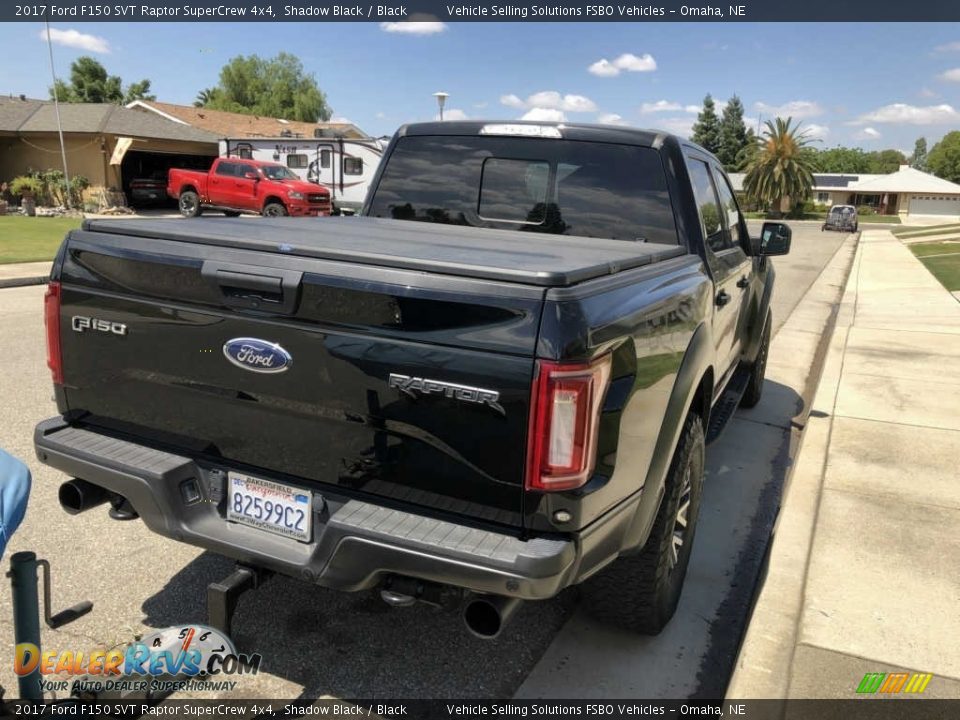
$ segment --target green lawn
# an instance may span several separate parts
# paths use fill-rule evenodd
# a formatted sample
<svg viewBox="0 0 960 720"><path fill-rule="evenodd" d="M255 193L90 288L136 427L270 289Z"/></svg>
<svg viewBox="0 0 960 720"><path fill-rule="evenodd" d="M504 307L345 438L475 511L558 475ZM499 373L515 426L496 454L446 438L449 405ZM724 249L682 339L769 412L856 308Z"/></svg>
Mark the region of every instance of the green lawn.
<svg viewBox="0 0 960 720"><path fill-rule="evenodd" d="M887 224L900 224L901 220L899 216L895 215L859 215L859 223L862 224L878 223Z"/></svg>
<svg viewBox="0 0 960 720"><path fill-rule="evenodd" d="M960 291L960 243L922 243L909 246L913 252L936 278L950 291Z"/></svg>
<svg viewBox="0 0 960 720"><path fill-rule="evenodd" d="M52 260L65 236L68 231L80 227L81 218L4 216L0 220L0 264Z"/></svg>
<svg viewBox="0 0 960 720"><path fill-rule="evenodd" d="M950 233L956 231L960 234L960 224L956 223L932 226L908 226L896 229L892 231L897 237L904 238L913 238Z"/></svg>

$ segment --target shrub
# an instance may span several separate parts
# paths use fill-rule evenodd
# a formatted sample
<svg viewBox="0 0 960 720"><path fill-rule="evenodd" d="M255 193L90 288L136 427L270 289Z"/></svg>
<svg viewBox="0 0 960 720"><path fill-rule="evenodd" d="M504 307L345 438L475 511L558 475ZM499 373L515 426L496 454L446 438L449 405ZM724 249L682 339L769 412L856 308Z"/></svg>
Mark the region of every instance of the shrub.
<svg viewBox="0 0 960 720"><path fill-rule="evenodd" d="M21 197L25 195L31 195L37 199L43 192L43 185L36 177L29 176L19 176L13 179L10 184L9 190L12 195Z"/></svg>
<svg viewBox="0 0 960 720"><path fill-rule="evenodd" d="M857 211L859 215L864 216L869 215L873 215L877 214L876 209L871 206L866 205L862 205L857 207Z"/></svg>

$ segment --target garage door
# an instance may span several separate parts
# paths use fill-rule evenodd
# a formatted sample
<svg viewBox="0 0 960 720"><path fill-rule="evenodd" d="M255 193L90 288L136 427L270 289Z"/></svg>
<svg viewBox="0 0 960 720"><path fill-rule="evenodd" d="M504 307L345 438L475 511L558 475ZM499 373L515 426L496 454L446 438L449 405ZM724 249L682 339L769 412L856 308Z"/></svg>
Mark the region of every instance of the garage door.
<svg viewBox="0 0 960 720"><path fill-rule="evenodd" d="M945 196L932 195L928 196L915 196L911 199L909 209L909 214L914 215L935 215L960 216L960 196Z"/></svg>

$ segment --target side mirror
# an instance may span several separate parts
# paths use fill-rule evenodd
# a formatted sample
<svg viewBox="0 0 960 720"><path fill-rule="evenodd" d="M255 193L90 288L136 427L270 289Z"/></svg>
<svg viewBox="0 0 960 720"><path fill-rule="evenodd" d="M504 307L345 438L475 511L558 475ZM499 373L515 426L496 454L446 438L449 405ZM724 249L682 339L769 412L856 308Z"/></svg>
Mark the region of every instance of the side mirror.
<svg viewBox="0 0 960 720"><path fill-rule="evenodd" d="M253 172L246 172L244 176L246 179L255 180L259 180L259 176L257 173Z"/></svg>
<svg viewBox="0 0 960 720"><path fill-rule="evenodd" d="M759 245L759 256L768 256L785 255L789 253L791 244L792 232L789 226L784 223L774 222L765 222L762 227Z"/></svg>

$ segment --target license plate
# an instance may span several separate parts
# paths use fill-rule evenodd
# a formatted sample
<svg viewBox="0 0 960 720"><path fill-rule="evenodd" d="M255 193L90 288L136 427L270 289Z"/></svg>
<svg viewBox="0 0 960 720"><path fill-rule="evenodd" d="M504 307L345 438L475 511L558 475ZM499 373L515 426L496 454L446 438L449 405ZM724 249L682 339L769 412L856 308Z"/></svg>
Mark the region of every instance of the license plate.
<svg viewBox="0 0 960 720"><path fill-rule="evenodd" d="M229 487L227 510L227 520L304 542L310 542L312 517L310 494L298 488L231 471L228 475Z"/></svg>

